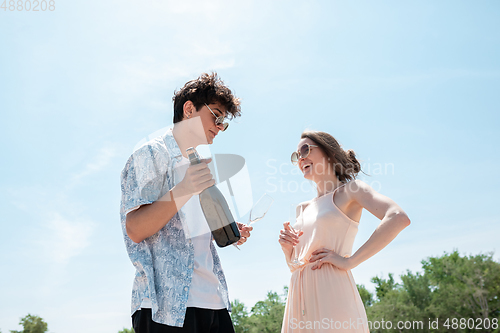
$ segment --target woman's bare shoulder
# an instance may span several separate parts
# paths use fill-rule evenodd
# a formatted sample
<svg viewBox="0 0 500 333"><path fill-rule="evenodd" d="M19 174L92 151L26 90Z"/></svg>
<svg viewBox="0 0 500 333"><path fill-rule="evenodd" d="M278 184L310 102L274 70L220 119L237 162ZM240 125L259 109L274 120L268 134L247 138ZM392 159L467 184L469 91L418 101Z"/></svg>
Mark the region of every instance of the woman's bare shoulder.
<svg viewBox="0 0 500 333"><path fill-rule="evenodd" d="M353 198L360 196L358 195L363 195L372 193L374 191L372 187L363 181L359 180L358 178L347 183L345 187L345 192L348 197Z"/></svg>

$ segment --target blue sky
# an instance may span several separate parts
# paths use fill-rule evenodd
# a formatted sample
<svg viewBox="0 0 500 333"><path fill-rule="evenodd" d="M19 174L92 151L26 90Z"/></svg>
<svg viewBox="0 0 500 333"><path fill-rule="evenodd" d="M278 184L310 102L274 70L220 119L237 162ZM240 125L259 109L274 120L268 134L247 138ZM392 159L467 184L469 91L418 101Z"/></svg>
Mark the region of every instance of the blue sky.
<svg viewBox="0 0 500 333"><path fill-rule="evenodd" d="M0 10L0 131L2 150L0 193L1 224L0 331L18 329L18 320L29 312L45 318L51 332L115 332L130 325L130 293L134 270L126 255L119 222L120 172L137 142L172 124L172 96L174 91L202 72L215 70L242 100L242 115L210 148L212 153L241 155L245 158L255 200L267 191L276 201L265 219L256 224L251 240L238 251L232 247L219 250L229 285L230 297L251 306L270 290L281 291L290 278L277 239L283 222L289 218L289 205L312 198L315 193L308 183L296 190L303 180L288 162L304 128L331 132L347 148L355 150L369 175L360 177L405 208L413 224L384 250L352 271L356 281L374 290L369 278L420 269L420 260L457 249L465 255L498 250L499 218L495 208L500 197L498 167L500 84L500 4L496 1L355 1L147 1L56 1L55 11L35 12ZM379 222L365 211L354 248L363 245Z"/></svg>

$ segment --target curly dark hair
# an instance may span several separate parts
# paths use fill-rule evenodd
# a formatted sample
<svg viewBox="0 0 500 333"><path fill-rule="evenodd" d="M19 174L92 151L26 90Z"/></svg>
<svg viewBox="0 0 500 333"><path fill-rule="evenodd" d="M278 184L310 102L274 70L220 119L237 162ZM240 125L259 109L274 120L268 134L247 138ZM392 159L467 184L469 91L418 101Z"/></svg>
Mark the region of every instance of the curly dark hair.
<svg viewBox="0 0 500 333"><path fill-rule="evenodd" d="M195 107L197 111L205 104L219 103L227 110L226 115L229 119L240 116L241 114L240 99L234 96L232 92L218 76L216 72L212 72L211 74L205 73L201 74L198 78L187 82L181 89L175 92L173 97L174 107L174 115L173 122L175 123L180 122L183 118L183 107L186 101L191 101Z"/></svg>
<svg viewBox="0 0 500 333"><path fill-rule="evenodd" d="M335 138L331 135L325 132L315 131L304 131L301 136L301 138L308 138L316 143L323 152L327 155L329 164L331 165L338 179L342 182L346 182L355 179L358 173L361 172L361 166L353 150L344 150Z"/></svg>

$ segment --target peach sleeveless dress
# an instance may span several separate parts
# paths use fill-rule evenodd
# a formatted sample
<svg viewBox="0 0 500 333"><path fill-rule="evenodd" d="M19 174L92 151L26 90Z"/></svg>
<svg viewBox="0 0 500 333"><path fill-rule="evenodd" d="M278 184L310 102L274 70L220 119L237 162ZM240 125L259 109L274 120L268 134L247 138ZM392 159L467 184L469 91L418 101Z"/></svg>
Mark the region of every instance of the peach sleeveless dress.
<svg viewBox="0 0 500 333"><path fill-rule="evenodd" d="M282 328L282 333L329 332L357 332L369 333L366 313L351 272L339 269L330 264L324 264L320 269L312 270L313 263L307 263L313 251L323 248L333 249L336 253L342 256L350 256L354 240L358 230L358 222L351 220L333 203L333 196L342 185L332 192L302 204L301 209L294 227L304 232L291 255L291 262L287 262L292 272ZM293 261L297 257L301 264Z"/></svg>

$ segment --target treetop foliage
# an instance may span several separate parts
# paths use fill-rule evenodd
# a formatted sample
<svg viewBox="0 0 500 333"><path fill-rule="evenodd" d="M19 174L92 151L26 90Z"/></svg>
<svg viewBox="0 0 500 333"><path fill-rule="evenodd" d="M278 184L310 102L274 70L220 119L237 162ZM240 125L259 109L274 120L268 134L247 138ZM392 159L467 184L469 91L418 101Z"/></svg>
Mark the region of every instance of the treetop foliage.
<svg viewBox="0 0 500 333"><path fill-rule="evenodd" d="M47 332L48 328L48 326L46 322L40 317L35 315L28 314L28 315L21 319L19 324L23 326L23 330L22 331L18 331L12 330L9 332L14 333L43 333Z"/></svg>

